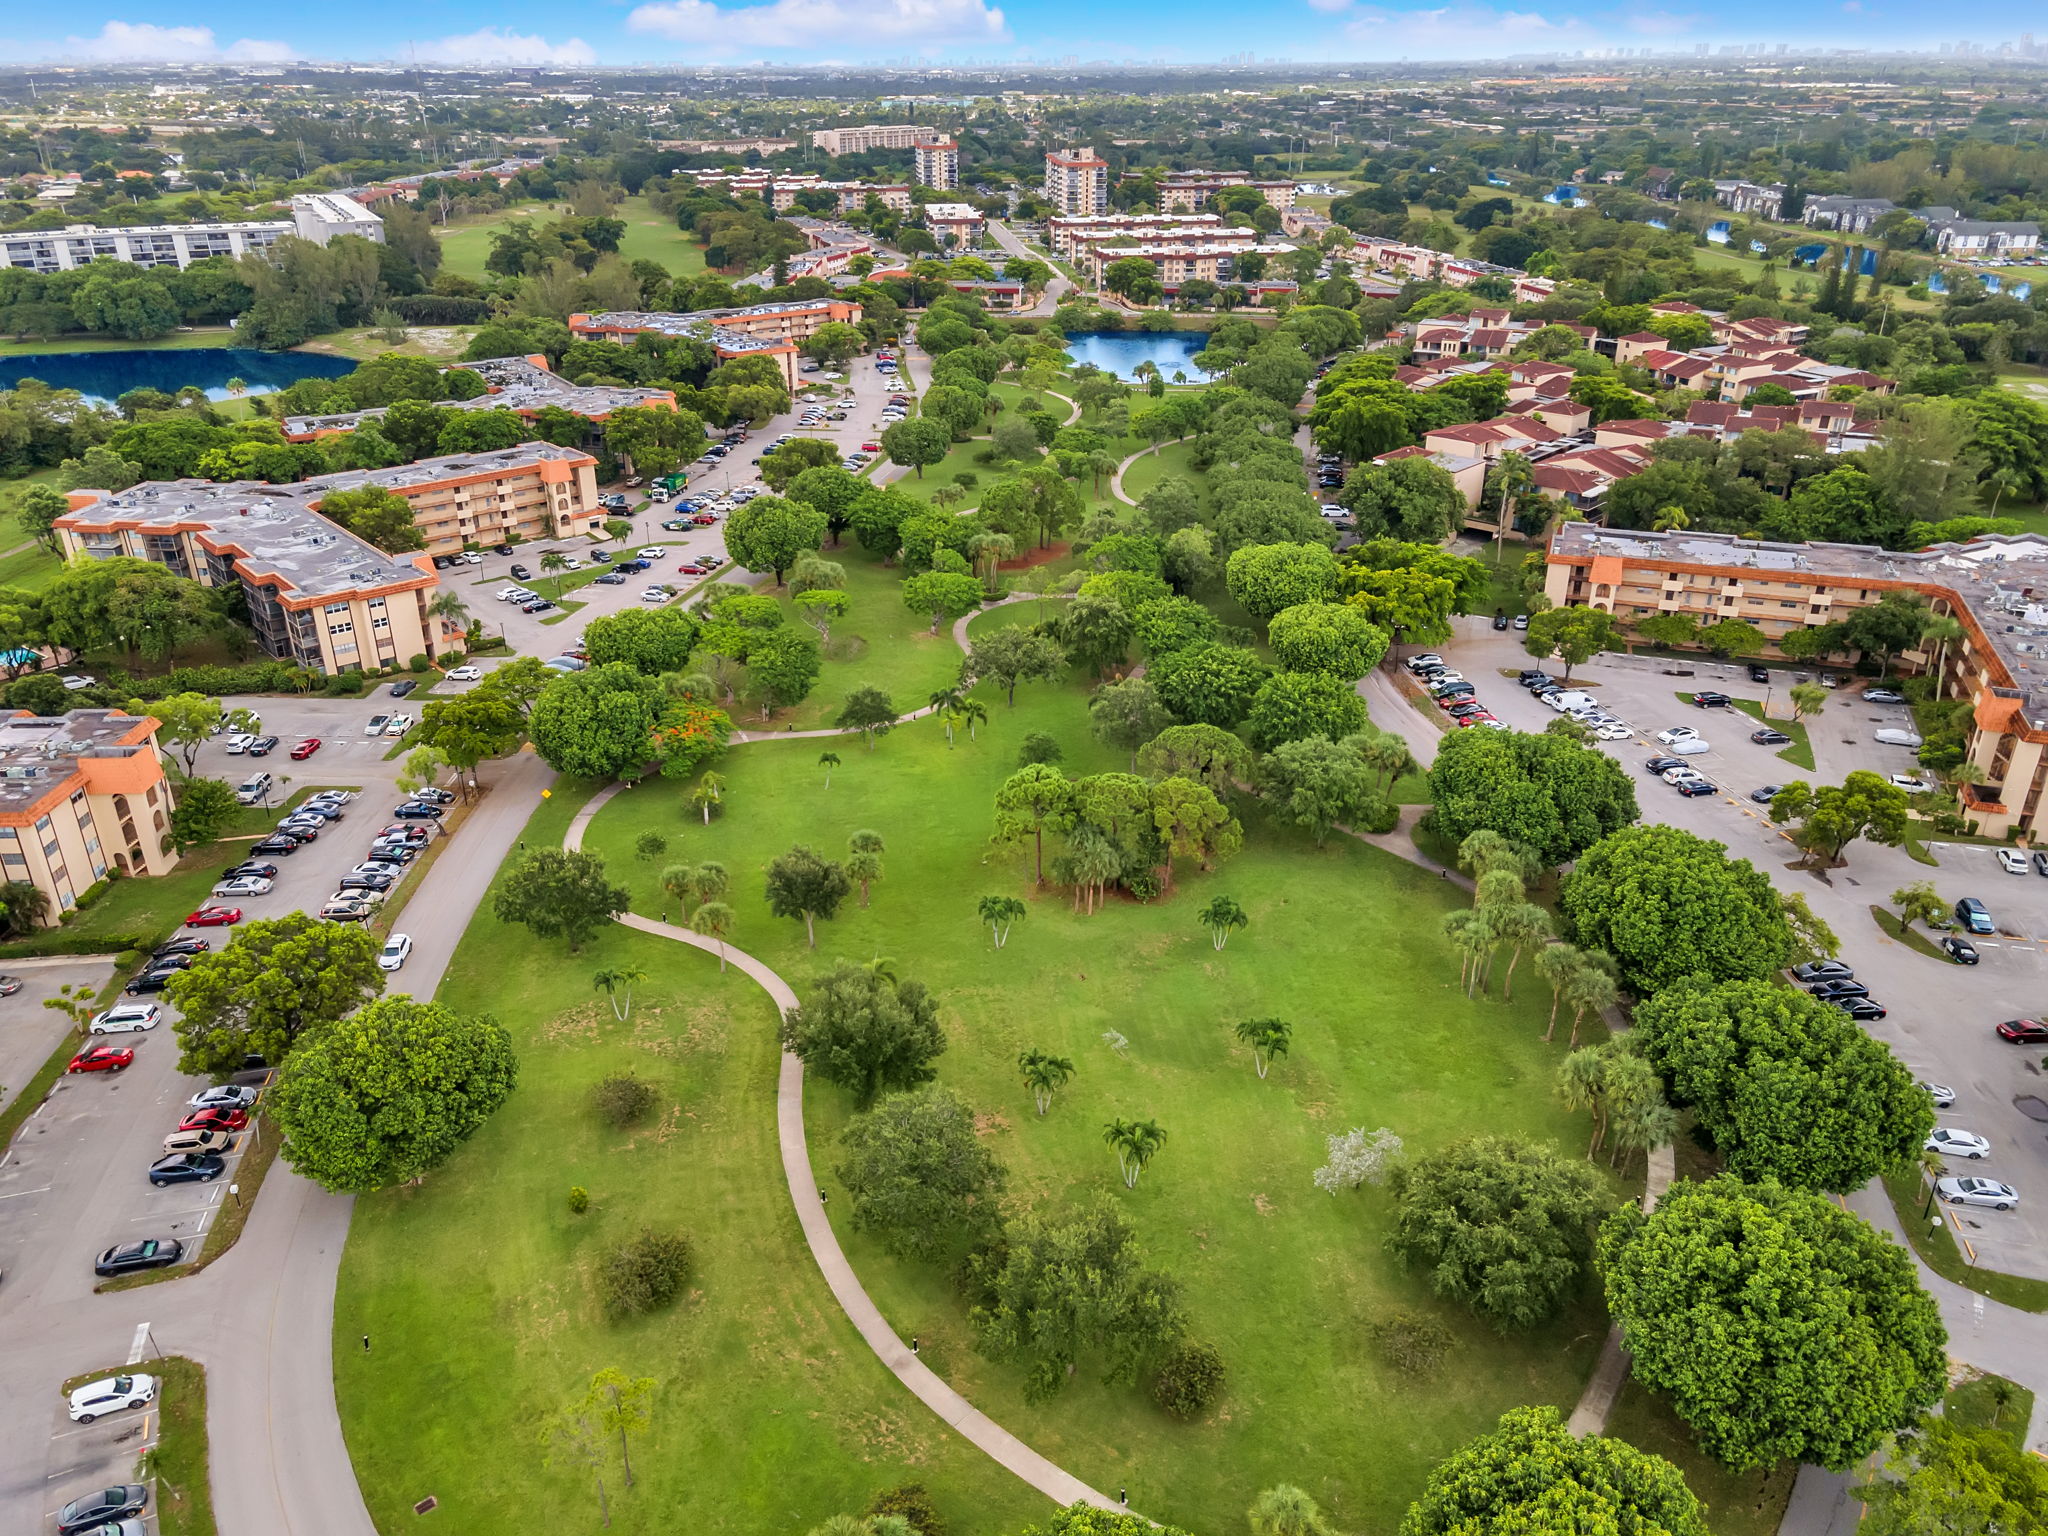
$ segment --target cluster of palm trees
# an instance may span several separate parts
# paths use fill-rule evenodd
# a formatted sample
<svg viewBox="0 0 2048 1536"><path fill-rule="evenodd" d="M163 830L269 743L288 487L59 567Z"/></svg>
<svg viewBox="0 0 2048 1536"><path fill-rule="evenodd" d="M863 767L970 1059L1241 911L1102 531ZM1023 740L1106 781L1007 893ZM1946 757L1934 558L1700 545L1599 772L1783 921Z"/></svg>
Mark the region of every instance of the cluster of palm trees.
<svg viewBox="0 0 2048 1536"><path fill-rule="evenodd" d="M957 728L965 725L971 741L975 740L977 726L987 723L989 717L986 707L967 693L968 683L962 683L930 693L927 705L943 726L949 750L955 745Z"/></svg>
<svg viewBox="0 0 2048 1536"><path fill-rule="evenodd" d="M725 866L715 861L707 861L694 865L678 864L663 869L660 882L662 891L677 901L679 914L693 931L717 941L722 972L726 965L725 940L735 922L735 910L724 900L730 890L730 875Z"/></svg>
<svg viewBox="0 0 2048 1536"><path fill-rule="evenodd" d="M1117 1118L1103 1128L1103 1140L1116 1154L1120 1171L1127 1189L1134 1189L1143 1170L1164 1144L1168 1134L1153 1120L1136 1121Z"/></svg>
<svg viewBox="0 0 2048 1536"><path fill-rule="evenodd" d="M1647 1152L1676 1138L1679 1114L1666 1100L1660 1076L1635 1046L1633 1034L1623 1032L1600 1045L1574 1051L1561 1063L1557 1076L1557 1088L1568 1110L1591 1110L1595 1129L1587 1150L1589 1160L1605 1145L1612 1166L1628 1153Z"/></svg>
<svg viewBox="0 0 2048 1536"><path fill-rule="evenodd" d="M599 969L592 978L594 988L606 993L616 1019L622 1022L629 1018L633 986L648 979L648 973L635 966Z"/></svg>
<svg viewBox="0 0 2048 1536"><path fill-rule="evenodd" d="M1544 947L1555 935L1554 923L1547 911L1527 898L1527 883L1542 874L1542 863L1531 851L1490 829L1480 829L1468 835L1459 848L1459 866L1475 878L1475 906L1446 915L1443 930L1461 954L1460 984L1468 998L1489 990L1492 966L1504 946L1511 956L1503 980L1503 1001L1511 1001L1512 975L1525 951Z"/></svg>

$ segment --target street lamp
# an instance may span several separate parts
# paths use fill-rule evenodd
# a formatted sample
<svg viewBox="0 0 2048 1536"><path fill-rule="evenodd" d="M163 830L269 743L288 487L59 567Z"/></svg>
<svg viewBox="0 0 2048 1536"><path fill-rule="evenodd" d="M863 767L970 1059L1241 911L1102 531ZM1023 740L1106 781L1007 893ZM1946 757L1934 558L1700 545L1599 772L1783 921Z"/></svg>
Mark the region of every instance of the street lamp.
<svg viewBox="0 0 2048 1536"><path fill-rule="evenodd" d="M241 1205L239 1194L239 1187L238 1183L231 1183L227 1190L235 1201L236 1207L239 1209Z"/></svg>

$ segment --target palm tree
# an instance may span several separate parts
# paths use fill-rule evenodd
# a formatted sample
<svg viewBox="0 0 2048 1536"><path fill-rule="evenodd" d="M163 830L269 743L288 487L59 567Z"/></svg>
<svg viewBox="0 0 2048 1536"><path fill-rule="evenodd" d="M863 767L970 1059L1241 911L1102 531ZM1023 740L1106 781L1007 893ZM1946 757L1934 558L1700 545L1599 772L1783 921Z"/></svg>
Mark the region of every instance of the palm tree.
<svg viewBox="0 0 2048 1536"><path fill-rule="evenodd" d="M551 551L541 557L540 566L543 571L557 572L566 568L566 558L557 552Z"/></svg>
<svg viewBox="0 0 2048 1536"><path fill-rule="evenodd" d="M968 556L981 571L985 592L992 598L999 595L998 573L1001 562L1012 557L1015 552L1015 540L1011 535L997 532L986 532L969 539Z"/></svg>
<svg viewBox="0 0 2048 1536"><path fill-rule="evenodd" d="M1524 901L1507 904L1492 910L1490 916L1493 928L1500 940L1511 946L1511 958L1504 979L1503 1002L1511 1002L1512 975L1525 949L1545 945L1554 933L1552 919L1545 909L1533 903Z"/></svg>
<svg viewBox="0 0 2048 1536"><path fill-rule="evenodd" d="M1661 508L1653 521L1653 531L1683 531L1690 527L1690 519L1683 507L1674 505Z"/></svg>
<svg viewBox="0 0 2048 1536"><path fill-rule="evenodd" d="M719 774L707 771L690 794L691 807L701 812L703 823L708 826L712 810L722 803L723 780Z"/></svg>
<svg viewBox="0 0 2048 1536"><path fill-rule="evenodd" d="M687 916L696 872L693 866L686 864L678 864L665 867L660 878L660 886L663 892L678 903L679 915Z"/></svg>
<svg viewBox="0 0 2048 1536"><path fill-rule="evenodd" d="M1446 915L1442 921L1443 932L1460 954L1461 962L1459 985L1469 999L1476 988L1484 959L1494 945L1489 916L1486 912L1475 908L1455 911Z"/></svg>
<svg viewBox="0 0 2048 1536"><path fill-rule="evenodd" d="M949 749L953 746L958 715L964 696L961 688L954 686L935 691L928 696L928 705L939 717L943 725Z"/></svg>
<svg viewBox="0 0 2048 1536"><path fill-rule="evenodd" d="M1613 961L1603 953L1591 952L1576 970L1566 986L1567 997L1573 1006L1572 1027L1567 1049L1576 1049L1583 1018L1588 1011L1602 1012L1614 1005L1619 997L1619 985L1613 971Z"/></svg>
<svg viewBox="0 0 2048 1536"><path fill-rule="evenodd" d="M634 984L647 980L647 973L636 966L600 969L593 977L593 986L606 992L616 1018L624 1022L629 1017ZM623 989L623 1002L619 995Z"/></svg>
<svg viewBox="0 0 2048 1536"><path fill-rule="evenodd" d="M1573 1051L1560 1063L1556 1076L1557 1089L1567 1111L1591 1110L1595 1122L1594 1133L1589 1142L1588 1157L1590 1161L1605 1134L1604 1086L1607 1064L1600 1048Z"/></svg>
<svg viewBox="0 0 2048 1536"><path fill-rule="evenodd" d="M870 882L882 876L881 856L885 851L883 836L879 832L865 829L856 831L848 838L849 856L845 866L848 875L858 882L860 890L860 905L865 909L869 904Z"/></svg>
<svg viewBox="0 0 2048 1536"><path fill-rule="evenodd" d="M976 728L978 724L988 723L988 710L977 700L970 697L962 700L956 711L958 719L968 727L971 743L977 739Z"/></svg>
<svg viewBox="0 0 2048 1536"><path fill-rule="evenodd" d="M1531 462L1521 453L1511 451L1503 454L1492 472L1495 492L1500 499L1493 536L1495 563L1499 564L1501 547L1506 532L1513 524L1514 512L1524 499L1536 489Z"/></svg>
<svg viewBox="0 0 2048 1536"><path fill-rule="evenodd" d="M460 627L468 619L470 610L460 594L452 589L443 587L428 605L429 616L445 620L453 627Z"/></svg>
<svg viewBox="0 0 2048 1536"><path fill-rule="evenodd" d="M842 759L834 752L828 751L821 754L818 760L819 764L825 771L825 788L829 790L832 770L840 765Z"/></svg>
<svg viewBox="0 0 2048 1536"><path fill-rule="evenodd" d="M1224 950L1230 932L1243 929L1248 925L1248 916L1234 899L1226 895L1219 895L1211 900L1198 915L1198 921L1210 930L1214 950Z"/></svg>
<svg viewBox="0 0 2048 1536"><path fill-rule="evenodd" d="M1074 1063L1069 1059L1052 1055L1032 1047L1019 1054L1018 1063L1024 1082L1033 1094L1038 1114L1042 1117L1047 1113L1054 1093L1075 1075Z"/></svg>
<svg viewBox="0 0 2048 1536"><path fill-rule="evenodd" d="M1553 1039L1556 1020L1566 984L1581 961L1583 952L1570 943L1555 943L1544 946L1537 952L1535 964L1539 973L1553 988L1553 1004L1543 1041L1547 1043Z"/></svg>
<svg viewBox="0 0 2048 1536"><path fill-rule="evenodd" d="M1527 849L1491 829L1481 828L1467 835L1458 849L1458 867L1478 881L1493 871L1511 871L1519 880L1526 881L1535 871L1535 861Z"/></svg>
<svg viewBox="0 0 2048 1536"><path fill-rule="evenodd" d="M1292 1029L1291 1025L1282 1020L1269 1018L1242 1021L1235 1028L1236 1038L1252 1048L1257 1076L1262 1080L1267 1076L1272 1060L1288 1053Z"/></svg>
<svg viewBox="0 0 2048 1536"><path fill-rule="evenodd" d="M231 398L239 399L248 392L248 383L238 376L226 380L224 387Z"/></svg>
<svg viewBox="0 0 2048 1536"><path fill-rule="evenodd" d="M1024 903L1016 897L1002 895L987 895L980 899L977 911L981 921L991 926L993 947L999 951L1006 943L1009 930L1015 921L1025 916L1028 910Z"/></svg>
<svg viewBox="0 0 2048 1536"><path fill-rule="evenodd" d="M730 876L726 866L715 861L706 861L695 868L690 879L690 891L693 898L700 903L723 900L730 890Z"/></svg>
<svg viewBox="0 0 2048 1536"><path fill-rule="evenodd" d="M1961 622L1951 614L1934 614L1922 624L1921 642L1932 641L1937 643L1936 653L1929 671L1936 684L1936 692L1939 697L1949 647L1965 638L1967 632Z"/></svg>
<svg viewBox="0 0 2048 1536"><path fill-rule="evenodd" d="M735 916L734 909L721 901L705 901L690 918L689 925L694 932L713 938L718 944L721 972L725 970L726 958L724 940L732 928Z"/></svg>
<svg viewBox="0 0 2048 1536"><path fill-rule="evenodd" d="M1103 1140L1116 1151L1120 1170L1127 1189L1134 1189L1142 1171L1166 1140L1166 1132L1153 1121L1126 1121L1118 1118L1103 1128Z"/></svg>
<svg viewBox="0 0 2048 1536"><path fill-rule="evenodd" d="M47 893L30 881L10 881L0 886L0 933L24 932L45 922L51 903Z"/></svg>
<svg viewBox="0 0 2048 1536"><path fill-rule="evenodd" d="M1402 777L1417 771L1419 766L1404 738L1388 733L1358 744L1357 754L1366 767L1381 778L1380 789L1382 794L1390 794L1394 783Z"/></svg>

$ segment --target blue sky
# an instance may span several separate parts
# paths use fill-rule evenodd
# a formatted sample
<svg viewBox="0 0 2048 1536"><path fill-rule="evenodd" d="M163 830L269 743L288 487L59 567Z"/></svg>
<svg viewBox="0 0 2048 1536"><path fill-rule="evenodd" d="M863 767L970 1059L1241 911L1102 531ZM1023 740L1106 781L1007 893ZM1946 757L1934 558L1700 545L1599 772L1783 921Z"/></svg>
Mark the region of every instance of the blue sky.
<svg viewBox="0 0 2048 1536"><path fill-rule="evenodd" d="M26 7L0 37L0 57L33 60L170 61L418 58L423 62L540 65L933 59L1128 58L1197 62L1244 50L1303 61L1486 58L1526 52L1686 47L1699 42L1815 43L1864 47L1932 42L1925 7L1909 12L1902 0L1824 0L1789 8L1775 0L1726 0L1694 11L1682 0L1526 0L1497 7L1480 0L1420 4L1391 0L1280 0L1249 8L1240 0L1132 0L1118 7L1067 0L608 0L572 7L527 0L367 0L347 5L279 6L272 0L223 0L213 5L85 2L58 12L69 19L61 33L39 35L25 28Z"/></svg>

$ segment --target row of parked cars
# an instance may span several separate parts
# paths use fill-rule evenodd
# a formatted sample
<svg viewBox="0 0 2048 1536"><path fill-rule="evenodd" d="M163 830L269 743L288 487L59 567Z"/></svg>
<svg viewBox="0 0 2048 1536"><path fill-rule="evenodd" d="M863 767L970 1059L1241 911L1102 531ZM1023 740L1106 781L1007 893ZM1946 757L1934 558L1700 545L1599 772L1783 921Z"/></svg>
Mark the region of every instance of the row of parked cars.
<svg viewBox="0 0 2048 1536"><path fill-rule="evenodd" d="M1475 685L1451 668L1442 657L1432 652L1405 659L1404 664L1448 717L1461 728L1485 725L1500 729L1509 729L1478 701Z"/></svg>

